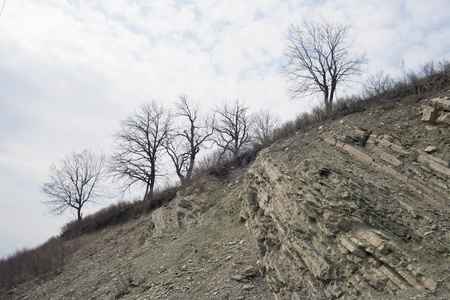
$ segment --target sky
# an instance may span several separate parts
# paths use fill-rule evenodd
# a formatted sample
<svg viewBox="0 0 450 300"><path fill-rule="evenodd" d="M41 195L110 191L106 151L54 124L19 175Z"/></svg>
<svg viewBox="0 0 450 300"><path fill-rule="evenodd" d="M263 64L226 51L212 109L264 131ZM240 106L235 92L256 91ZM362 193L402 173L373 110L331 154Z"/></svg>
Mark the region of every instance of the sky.
<svg viewBox="0 0 450 300"><path fill-rule="evenodd" d="M54 217L42 202L41 185L48 180L50 165L74 151L80 152L86 149L111 154L114 142L111 136L123 120L143 102L155 100L170 106L180 94L186 94L206 111L222 101L240 99L253 111L268 109L285 121L311 109L318 102L313 97L291 102L287 92L288 84L279 71L283 58L283 38L290 24L319 17L350 26L349 37L353 42L351 52L366 53L369 63L364 69L367 76L381 70L393 77L401 76L402 68L413 69L431 60L450 59L450 0L374 0L370 1L344 0L157 0L149 1L119 0L7 0L0 18L0 257L5 257L19 249L35 247L60 232L61 226L76 217L73 213ZM338 90L338 96L358 92L358 85ZM100 208L95 206L87 209L85 214Z"/></svg>

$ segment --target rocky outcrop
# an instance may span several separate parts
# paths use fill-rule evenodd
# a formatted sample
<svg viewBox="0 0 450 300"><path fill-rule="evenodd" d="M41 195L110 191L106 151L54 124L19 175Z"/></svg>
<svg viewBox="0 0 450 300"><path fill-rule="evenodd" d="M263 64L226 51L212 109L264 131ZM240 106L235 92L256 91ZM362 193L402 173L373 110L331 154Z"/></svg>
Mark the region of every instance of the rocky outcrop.
<svg viewBox="0 0 450 300"><path fill-rule="evenodd" d="M391 136L357 128L349 134L327 134L325 129L315 137L323 142L313 143L314 137L300 136L263 150L247 173L245 188L241 195L243 206L241 217L255 236L261 259L261 269L277 299L356 299L367 298L372 299L403 298L411 295L416 296L449 295L449 270L448 246L450 241L449 196L450 175L447 161L420 149L407 148ZM289 146L310 142L301 149Z"/></svg>
<svg viewBox="0 0 450 300"><path fill-rule="evenodd" d="M423 116L422 121L439 123L450 124L450 98L446 97L442 99L440 98L436 98L431 100L431 105L427 106L424 106L423 112Z"/></svg>

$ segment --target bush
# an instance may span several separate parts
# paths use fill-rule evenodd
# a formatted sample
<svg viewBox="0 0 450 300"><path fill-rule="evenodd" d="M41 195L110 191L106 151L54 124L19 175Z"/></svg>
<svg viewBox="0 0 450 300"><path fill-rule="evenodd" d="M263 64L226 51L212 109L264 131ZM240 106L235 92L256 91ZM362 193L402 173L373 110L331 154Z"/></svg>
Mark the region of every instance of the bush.
<svg viewBox="0 0 450 300"><path fill-rule="evenodd" d="M379 72L373 75L369 76L367 83L364 86L364 92L368 98L378 96L390 90L394 87L394 81L390 76L386 74L382 71Z"/></svg>
<svg viewBox="0 0 450 300"><path fill-rule="evenodd" d="M16 285L33 277L39 276L53 272L59 273L63 270L66 259L75 253L79 246L76 242L68 243L63 243L61 239L53 237L41 246L31 250L25 249L19 251L7 258L0 261L0 290L7 290L12 288Z"/></svg>

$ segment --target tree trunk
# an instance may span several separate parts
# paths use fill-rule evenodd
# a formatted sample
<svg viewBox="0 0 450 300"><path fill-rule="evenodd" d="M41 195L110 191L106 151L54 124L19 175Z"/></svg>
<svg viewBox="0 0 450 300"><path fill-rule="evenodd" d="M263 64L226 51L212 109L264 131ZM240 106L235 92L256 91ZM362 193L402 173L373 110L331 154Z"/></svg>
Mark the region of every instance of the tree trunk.
<svg viewBox="0 0 450 300"><path fill-rule="evenodd" d="M326 115L327 119L331 119L332 118L333 110L332 103L331 101L327 101L326 104Z"/></svg>
<svg viewBox="0 0 450 300"><path fill-rule="evenodd" d="M327 106L327 117L329 120L332 116L333 112L333 106L334 96L337 84L336 80L333 77L331 85L331 90L329 96L329 98Z"/></svg>
<svg viewBox="0 0 450 300"><path fill-rule="evenodd" d="M325 109L326 113L326 118L329 119L331 118L332 114L332 103L328 97L328 96L327 92L324 96Z"/></svg>

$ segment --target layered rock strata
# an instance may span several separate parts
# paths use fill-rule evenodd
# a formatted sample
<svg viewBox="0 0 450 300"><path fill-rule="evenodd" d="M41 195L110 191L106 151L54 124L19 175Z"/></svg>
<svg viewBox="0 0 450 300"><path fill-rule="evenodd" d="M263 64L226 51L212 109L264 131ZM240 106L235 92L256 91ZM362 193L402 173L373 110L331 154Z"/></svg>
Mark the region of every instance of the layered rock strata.
<svg viewBox="0 0 450 300"><path fill-rule="evenodd" d="M253 233L257 242L261 259L261 269L277 299L332 299L336 298L349 299L372 298L376 299L401 298L411 295L448 295L449 263L448 253L449 237L449 174L448 162L419 149L408 149L388 135L378 135L374 132L357 128L351 135L326 135L322 142L311 144L311 148L290 148L289 144L298 144L297 137L262 151L247 173L246 186L241 195L243 206L241 217Z"/></svg>

